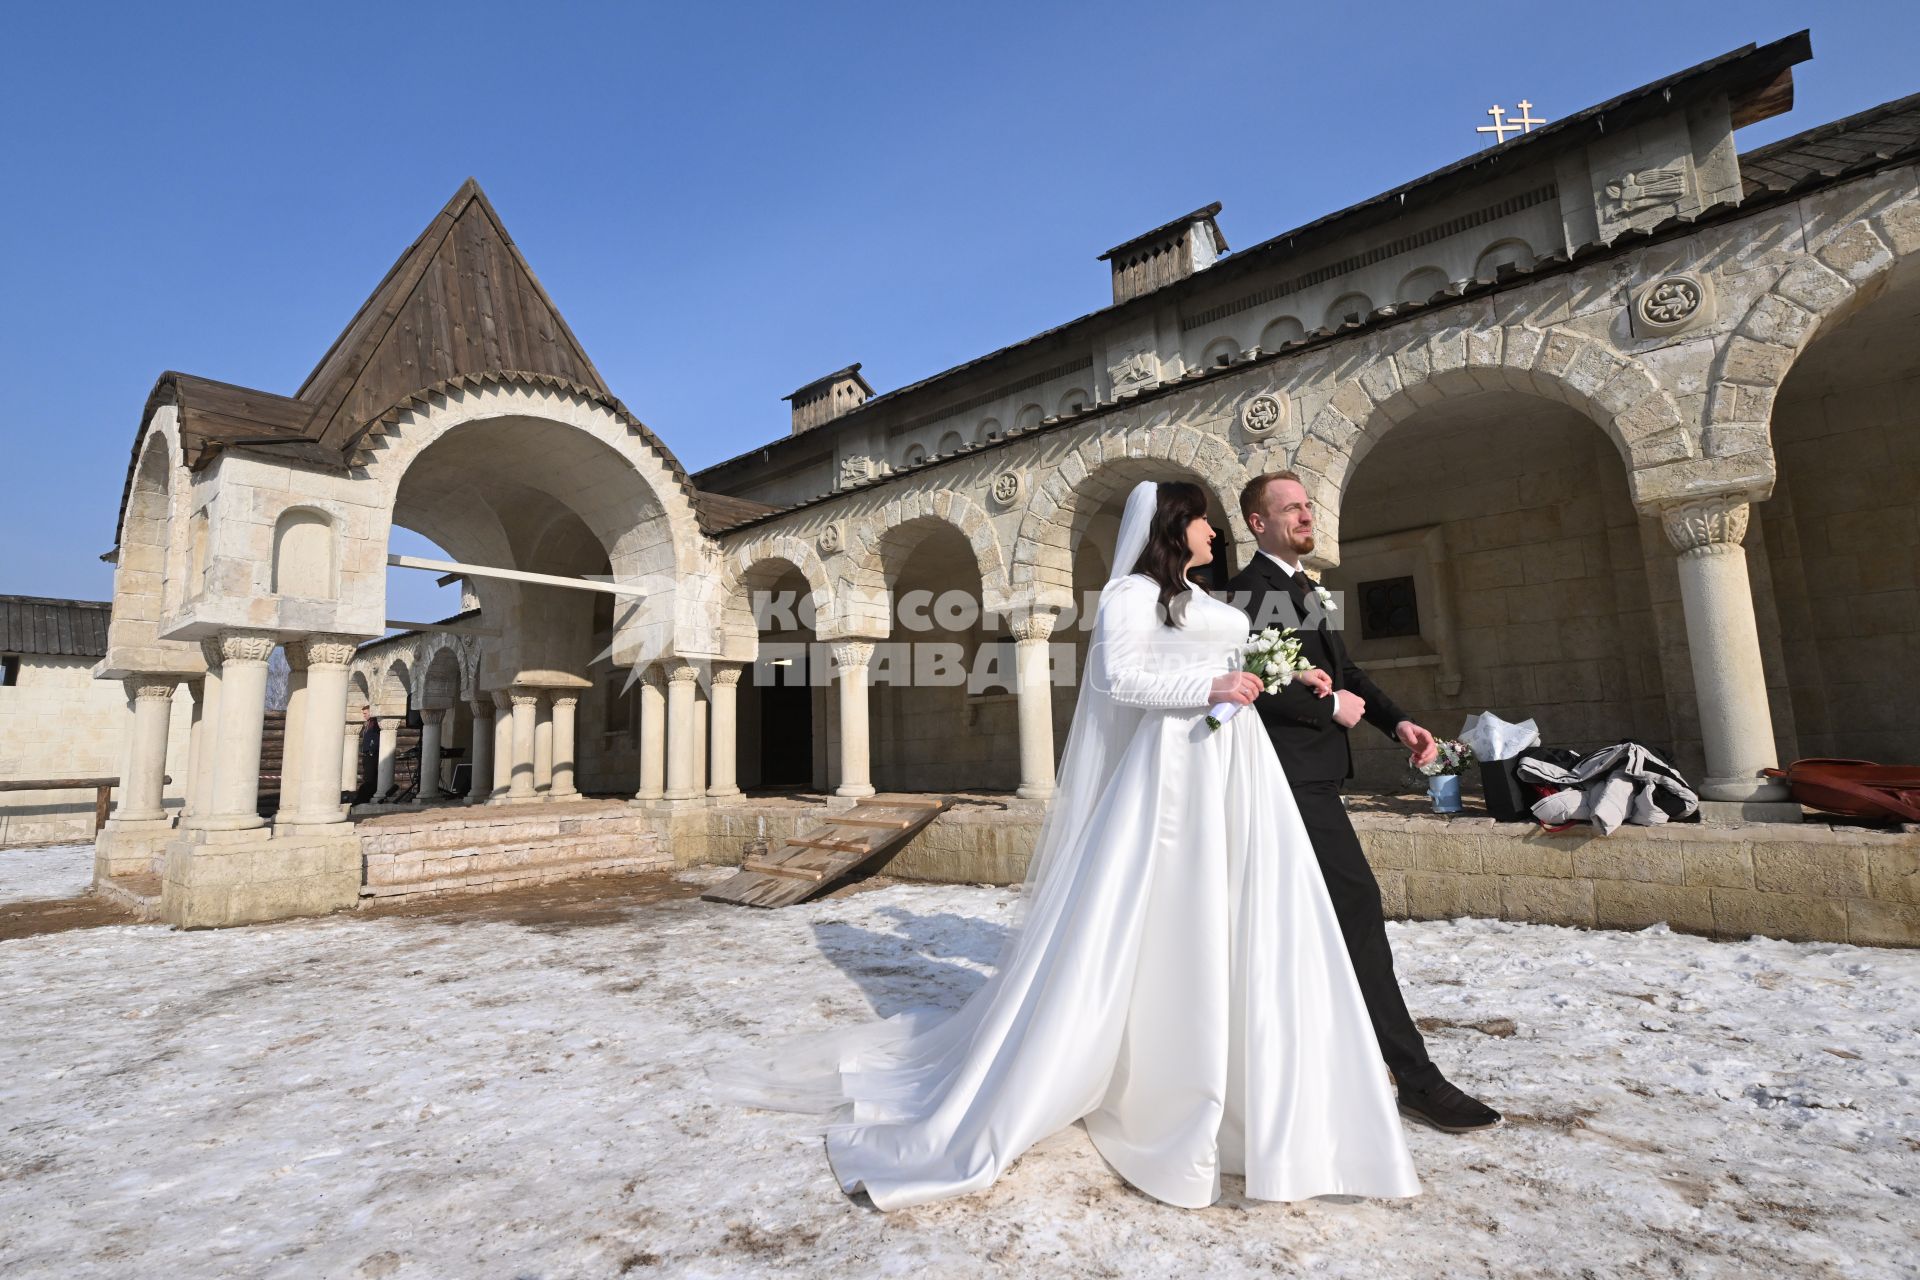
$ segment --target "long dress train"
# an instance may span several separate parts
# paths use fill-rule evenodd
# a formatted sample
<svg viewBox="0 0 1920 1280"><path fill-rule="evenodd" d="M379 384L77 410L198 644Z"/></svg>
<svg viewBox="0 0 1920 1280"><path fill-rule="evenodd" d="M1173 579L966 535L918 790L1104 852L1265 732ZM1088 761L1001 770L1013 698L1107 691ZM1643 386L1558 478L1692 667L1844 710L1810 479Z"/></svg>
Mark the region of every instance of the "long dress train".
<svg viewBox="0 0 1920 1280"><path fill-rule="evenodd" d="M982 1190L1035 1141L1079 1119L1108 1163L1131 1184L1168 1204L1201 1208L1219 1198L1221 1174L1244 1175L1249 1197L1289 1201L1327 1194L1398 1198L1419 1192L1388 1081L1331 905L1280 765L1256 714L1240 714L1215 733L1205 725L1207 691L1246 635L1245 615L1196 591L1177 630L1159 620L1152 580L1126 575L1128 528L1151 514L1151 484L1130 498L1113 580L1102 594L1087 678L1028 885L1024 916L993 975L959 1010L908 1015L791 1044L730 1076L734 1093L763 1106L837 1112L826 1149L839 1183L887 1210Z"/></svg>

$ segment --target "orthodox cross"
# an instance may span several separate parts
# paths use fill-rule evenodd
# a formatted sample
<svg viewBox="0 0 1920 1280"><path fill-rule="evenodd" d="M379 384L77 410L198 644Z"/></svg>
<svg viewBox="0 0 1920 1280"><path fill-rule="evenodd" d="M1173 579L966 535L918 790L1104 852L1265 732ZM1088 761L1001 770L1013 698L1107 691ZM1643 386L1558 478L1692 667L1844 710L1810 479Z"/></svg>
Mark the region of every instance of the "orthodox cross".
<svg viewBox="0 0 1920 1280"><path fill-rule="evenodd" d="M1532 102L1522 99L1518 104L1520 114L1509 121L1506 117L1506 109L1498 105L1490 107L1487 113L1493 118L1493 124L1476 128L1477 132L1494 134L1496 144L1504 142L1509 133L1530 133L1533 127L1547 123L1544 119L1531 116Z"/></svg>

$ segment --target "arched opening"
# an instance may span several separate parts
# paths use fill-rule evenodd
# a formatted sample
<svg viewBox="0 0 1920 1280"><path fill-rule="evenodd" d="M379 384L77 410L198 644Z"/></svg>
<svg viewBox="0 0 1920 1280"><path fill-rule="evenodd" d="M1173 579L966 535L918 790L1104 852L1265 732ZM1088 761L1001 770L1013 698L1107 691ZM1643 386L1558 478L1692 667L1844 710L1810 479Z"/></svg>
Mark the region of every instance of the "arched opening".
<svg viewBox="0 0 1920 1280"><path fill-rule="evenodd" d="M1495 242L1482 252L1476 261L1473 274L1476 279L1497 279L1502 267L1524 270L1533 267L1537 256L1525 239L1511 238Z"/></svg>
<svg viewBox="0 0 1920 1280"><path fill-rule="evenodd" d="M1345 324L1362 322L1374 309L1372 301L1364 293L1352 292L1339 297L1328 307L1323 324L1327 329L1336 329Z"/></svg>
<svg viewBox="0 0 1920 1280"><path fill-rule="evenodd" d="M648 481L625 456L581 427L545 418L510 415L455 424L418 451L399 480L391 522L428 540L453 562L593 583L639 587L642 596L479 574L466 575L478 613L457 613L453 623L480 636L471 693L480 697L516 684L574 698L573 785L590 794L633 795L638 775L637 715L625 671L612 665L617 651L628 657L628 636L670 637L676 568L673 534L662 504ZM460 738L461 713L456 712L453 741L470 752L473 744Z"/></svg>
<svg viewBox="0 0 1920 1280"><path fill-rule="evenodd" d="M1430 266L1416 269L1405 276L1396 290L1395 299L1400 302L1426 302L1445 288L1450 283L1446 273L1439 268Z"/></svg>
<svg viewBox="0 0 1920 1280"><path fill-rule="evenodd" d="M1038 427L1044 415L1043 411L1038 404L1029 404L1021 409L1016 417L1015 424L1015 431L1026 431Z"/></svg>
<svg viewBox="0 0 1920 1280"><path fill-rule="evenodd" d="M958 452L965 446L965 442L958 431L948 431L942 434L938 444L938 453L943 456L950 455Z"/></svg>
<svg viewBox="0 0 1920 1280"><path fill-rule="evenodd" d="M890 641L876 652L871 672L870 704L873 782L882 791L1008 790L1020 783L1014 645L1004 619L987 617L982 607L982 579L973 547L957 527L943 519L922 516L887 531L880 548L883 571L893 604Z"/></svg>
<svg viewBox="0 0 1920 1280"><path fill-rule="evenodd" d="M1594 422L1566 405L1515 389L1454 392L1402 419L1353 465L1337 513L1339 565L1322 576L1343 602L1334 617L1354 658L1411 717L1442 737L1455 736L1466 714L1488 710L1510 721L1535 719L1547 745L1583 748L1635 738L1697 773L1700 763L1697 720L1668 694L1691 689L1671 554L1656 523L1642 520L1630 502L1626 470L1614 444ZM1397 793L1415 786L1404 749L1369 725L1351 733L1357 787Z"/></svg>
<svg viewBox="0 0 1920 1280"><path fill-rule="evenodd" d="M1263 352L1271 352L1290 342L1299 341L1305 338L1305 328L1300 320L1292 316L1282 316L1268 323L1262 330L1259 341L1259 346Z"/></svg>
<svg viewBox="0 0 1920 1280"><path fill-rule="evenodd" d="M1083 388L1075 387L1063 394L1058 403L1057 414L1061 416L1080 413L1092 407L1093 399L1092 394Z"/></svg>
<svg viewBox="0 0 1920 1280"><path fill-rule="evenodd" d="M1822 327L1782 382L1770 423L1778 475L1771 499L1753 508L1746 542L1781 758L1831 756L1901 763L1920 760L1920 727L1912 713L1920 704L1920 587L1920 260L1901 265L1872 298Z"/></svg>
<svg viewBox="0 0 1920 1280"><path fill-rule="evenodd" d="M282 513L275 526L270 589L277 595L309 599L331 600L337 596L335 540L332 519L323 512L307 508L292 508Z"/></svg>
<svg viewBox="0 0 1920 1280"><path fill-rule="evenodd" d="M826 674L816 644L818 622L808 580L799 567L782 559L760 560L741 576L737 606L749 611L758 640L758 655L739 688L736 773L738 785L749 791L827 790L825 736L832 688L814 686Z"/></svg>
<svg viewBox="0 0 1920 1280"><path fill-rule="evenodd" d="M1239 347L1231 337L1220 337L1208 343L1201 353L1199 363L1202 368L1222 368L1231 366L1239 357Z"/></svg>

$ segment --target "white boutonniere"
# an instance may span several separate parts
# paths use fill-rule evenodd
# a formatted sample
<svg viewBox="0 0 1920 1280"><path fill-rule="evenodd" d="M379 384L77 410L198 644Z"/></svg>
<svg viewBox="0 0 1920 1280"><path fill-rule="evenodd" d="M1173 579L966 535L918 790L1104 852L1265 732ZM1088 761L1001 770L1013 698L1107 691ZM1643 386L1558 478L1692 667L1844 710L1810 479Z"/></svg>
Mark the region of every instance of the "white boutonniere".
<svg viewBox="0 0 1920 1280"><path fill-rule="evenodd" d="M1329 613L1337 612L1338 605L1332 592L1316 581L1311 581L1311 588L1312 593L1325 611Z"/></svg>

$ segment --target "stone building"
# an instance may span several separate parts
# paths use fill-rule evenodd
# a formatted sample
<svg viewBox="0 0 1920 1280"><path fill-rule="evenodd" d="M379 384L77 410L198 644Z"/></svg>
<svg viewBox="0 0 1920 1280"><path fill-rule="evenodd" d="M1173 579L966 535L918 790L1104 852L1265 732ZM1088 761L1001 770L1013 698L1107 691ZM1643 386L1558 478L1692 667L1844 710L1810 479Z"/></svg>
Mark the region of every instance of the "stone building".
<svg viewBox="0 0 1920 1280"><path fill-rule="evenodd" d="M1538 719L1551 742L1581 746L1632 736L1670 750L1724 822L1799 818L1760 769L1804 753L1920 758L1920 681L1907 660L1920 630L1920 436L1913 417L1920 265L1920 98L1905 99L1742 154L1736 131L1788 110L1805 34L1698 65L1234 253L1212 204L1109 250L1111 305L916 383L877 395L857 363L793 392L789 433L694 475L606 387L475 184L465 186L402 257L304 384L290 397L166 373L142 413L123 504L112 633L97 674L185 689L197 734L183 824L115 833L130 858L164 858L168 918L195 921L202 886L223 885L219 920L348 904L359 889L353 828L339 804L352 707L413 708L486 768L471 797L511 806L584 792L634 797L671 846L749 789L999 791L1046 800L1087 632L1075 606L1102 582L1120 500L1140 478L1192 478L1210 493L1229 569L1252 550L1235 497L1251 475L1288 466L1306 478L1320 521L1319 567L1345 595L1358 657L1436 731L1479 709ZM470 582L478 612L452 634L362 651L381 632L390 527L428 535ZM264 662L281 645L296 669L279 818L254 812ZM1399 786L1403 773L1387 743L1359 738L1361 783ZM159 704L134 726L133 769L165 767ZM900 679L926 659L974 680Z"/></svg>

